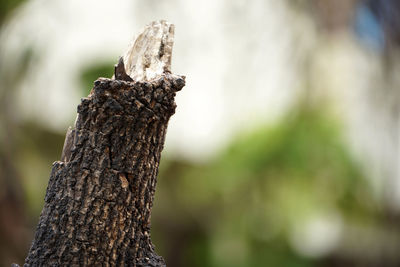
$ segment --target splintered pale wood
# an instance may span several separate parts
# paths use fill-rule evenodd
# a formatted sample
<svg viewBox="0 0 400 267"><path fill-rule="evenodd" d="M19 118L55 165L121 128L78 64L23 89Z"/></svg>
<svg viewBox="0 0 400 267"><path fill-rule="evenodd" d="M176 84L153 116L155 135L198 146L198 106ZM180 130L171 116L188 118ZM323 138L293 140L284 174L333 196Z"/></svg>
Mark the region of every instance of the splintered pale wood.
<svg viewBox="0 0 400 267"><path fill-rule="evenodd" d="M174 100L175 94L185 85L184 76L170 74L171 52L173 39L173 25L163 21L150 23L138 36L124 57L116 66L114 79L101 78L95 81L94 86L89 96L83 99L78 107L78 116L74 128L69 129L64 146L61 161L56 161L53 165L42 211L33 242L24 266L165 266L164 260L156 254L150 238L150 218L156 184L157 173L169 118L175 111L176 106Z"/></svg>
<svg viewBox="0 0 400 267"><path fill-rule="evenodd" d="M145 27L138 35L125 54L123 58L127 75L137 81L146 80L148 81L157 77L167 72L171 72L171 62L172 50L174 39L174 25L162 20L153 22Z"/></svg>

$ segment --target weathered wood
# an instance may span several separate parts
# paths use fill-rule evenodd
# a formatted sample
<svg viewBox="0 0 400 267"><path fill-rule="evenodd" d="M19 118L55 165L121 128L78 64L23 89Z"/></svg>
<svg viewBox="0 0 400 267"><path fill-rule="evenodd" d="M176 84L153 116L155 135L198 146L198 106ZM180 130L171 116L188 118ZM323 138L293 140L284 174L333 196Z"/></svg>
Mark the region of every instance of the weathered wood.
<svg viewBox="0 0 400 267"><path fill-rule="evenodd" d="M171 63L172 51L174 36L174 25L171 24L163 20L153 22L145 27L140 34L139 33L125 54L124 58L126 73L135 80L151 80L163 74L161 73L171 72Z"/></svg>
<svg viewBox="0 0 400 267"><path fill-rule="evenodd" d="M130 61L124 66L124 62L121 58L115 69L114 79L99 78L95 83L90 95L82 100L78 108L78 117L74 128L68 131L62 154L62 160L53 164L44 204L32 246L24 266L165 266L163 259L155 253L150 237L150 217L155 191L157 173L169 118L175 111L174 95L185 85L184 76L172 75L169 70L172 37L165 32L154 37L151 32L152 26L159 27L152 32L157 32L161 29L173 29L172 25L162 21L151 24L145 28L146 37L139 34L141 42L154 51L159 43L159 51L165 50L165 44L159 39L168 40L170 47L163 55L159 53L150 53L146 48L136 52L131 49L126 53L137 61ZM151 65L132 67L132 62L139 62L140 57L156 56L152 64L161 64L163 71L142 76Z"/></svg>

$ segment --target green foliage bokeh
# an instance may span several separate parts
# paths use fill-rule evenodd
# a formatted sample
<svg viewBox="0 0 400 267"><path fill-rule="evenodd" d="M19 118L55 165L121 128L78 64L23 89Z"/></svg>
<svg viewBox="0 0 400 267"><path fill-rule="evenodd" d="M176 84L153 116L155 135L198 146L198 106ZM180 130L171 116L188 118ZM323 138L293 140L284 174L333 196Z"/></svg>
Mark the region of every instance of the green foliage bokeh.
<svg viewBox="0 0 400 267"><path fill-rule="evenodd" d="M166 255L167 259L180 266L316 266L319 258L300 254L291 242L293 232L300 226L316 218L334 216L339 217L344 222L368 224L379 217L369 186L360 169L347 150L340 131L340 124L321 109L311 108L299 105L286 115L275 125L263 127L240 135L217 157L205 164L163 160L156 197L153 215L154 237L162 255ZM175 235L180 237L178 243L173 239Z"/></svg>

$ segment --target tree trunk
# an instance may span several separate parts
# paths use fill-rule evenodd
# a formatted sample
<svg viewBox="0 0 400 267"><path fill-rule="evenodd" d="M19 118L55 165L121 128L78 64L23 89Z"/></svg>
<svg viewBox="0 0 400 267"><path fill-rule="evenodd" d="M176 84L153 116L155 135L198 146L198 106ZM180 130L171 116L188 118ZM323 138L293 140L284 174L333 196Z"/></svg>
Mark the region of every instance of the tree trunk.
<svg viewBox="0 0 400 267"><path fill-rule="evenodd" d="M175 110L174 94L184 86L184 77L170 74L170 65L173 35L173 25L161 20L148 25L132 45L123 59L121 58L115 69L114 79L98 78L89 96L83 99L78 107L78 115L75 127L68 130L61 160L54 163L52 169L43 208L32 246L24 266L165 266L163 259L155 253L150 237L150 217L154 196L160 156L164 143L168 120Z"/></svg>

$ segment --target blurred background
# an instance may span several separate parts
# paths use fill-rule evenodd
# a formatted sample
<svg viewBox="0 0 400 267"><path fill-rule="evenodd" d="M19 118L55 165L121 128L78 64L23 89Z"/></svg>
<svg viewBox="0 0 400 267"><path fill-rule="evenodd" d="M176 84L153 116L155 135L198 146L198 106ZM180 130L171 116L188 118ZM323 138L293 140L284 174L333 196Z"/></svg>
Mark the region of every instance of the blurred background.
<svg viewBox="0 0 400 267"><path fill-rule="evenodd" d="M11 262L24 263L42 206L52 162L59 160L67 127L73 125L80 98L87 95L97 77L111 77L114 65L127 48L135 33L152 20L165 19L176 25L172 68L174 73L187 76L187 85L177 96L177 112L171 119L161 166L152 218L152 238L159 254L165 258L168 266L294 266L299 267L324 266L400 266L400 2L395 0L205 0L201 1L173 0L64 1L60 0L0 0L0 266L10 266Z"/></svg>

